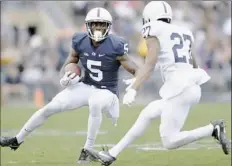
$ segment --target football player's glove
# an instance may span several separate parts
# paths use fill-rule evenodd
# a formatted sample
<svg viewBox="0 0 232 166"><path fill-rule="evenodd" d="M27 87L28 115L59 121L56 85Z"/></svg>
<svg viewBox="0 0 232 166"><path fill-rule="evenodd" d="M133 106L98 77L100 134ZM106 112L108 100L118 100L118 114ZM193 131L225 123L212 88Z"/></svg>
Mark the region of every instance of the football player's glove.
<svg viewBox="0 0 232 166"><path fill-rule="evenodd" d="M123 104L125 104L129 106L133 103L131 102L134 102L136 96L136 92L137 93L135 89L129 88L131 89L127 89L126 93L123 98Z"/></svg>
<svg viewBox="0 0 232 166"><path fill-rule="evenodd" d="M67 71L69 72L65 72L64 76L60 79L60 85L64 88L65 88L70 85L73 85L81 81L79 80L81 79L80 76L76 75L77 74L70 72L72 71Z"/></svg>
<svg viewBox="0 0 232 166"><path fill-rule="evenodd" d="M123 79L123 82L127 85L129 86L126 88L126 91L131 88L131 87L135 81L136 79L137 78L132 78L130 79Z"/></svg>

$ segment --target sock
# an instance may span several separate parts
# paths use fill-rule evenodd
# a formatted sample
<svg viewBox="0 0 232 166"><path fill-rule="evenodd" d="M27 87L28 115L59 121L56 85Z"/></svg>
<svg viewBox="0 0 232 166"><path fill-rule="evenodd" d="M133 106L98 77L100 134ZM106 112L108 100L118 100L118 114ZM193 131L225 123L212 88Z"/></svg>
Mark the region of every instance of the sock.
<svg viewBox="0 0 232 166"><path fill-rule="evenodd" d="M180 132L174 135L168 137L164 137L162 138L164 146L169 149L174 149L185 145L201 139L206 137L211 136L214 129L214 126L211 124L209 124L209 125L195 129L190 131L186 131Z"/></svg>
<svg viewBox="0 0 232 166"><path fill-rule="evenodd" d="M93 148L95 141L96 138L101 125L102 120L102 116L92 117L94 116L89 115L88 124L88 129L87 138L86 142L84 146L84 149L88 148L89 149Z"/></svg>
<svg viewBox="0 0 232 166"><path fill-rule="evenodd" d="M109 154L114 157L116 158L119 153L130 144L137 138L143 135L145 130L152 120L153 119L144 118L143 116L139 116L135 123L132 127L120 141L120 142L115 145L114 147L109 150Z"/></svg>

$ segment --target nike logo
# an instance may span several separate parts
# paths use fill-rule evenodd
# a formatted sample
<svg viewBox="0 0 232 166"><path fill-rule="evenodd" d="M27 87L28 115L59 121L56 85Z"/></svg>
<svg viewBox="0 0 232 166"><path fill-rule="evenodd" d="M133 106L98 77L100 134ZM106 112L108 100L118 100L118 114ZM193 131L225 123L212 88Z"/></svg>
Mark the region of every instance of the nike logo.
<svg viewBox="0 0 232 166"><path fill-rule="evenodd" d="M101 86L101 88L108 88L105 86Z"/></svg>
<svg viewBox="0 0 232 166"><path fill-rule="evenodd" d="M99 54L99 57L105 56L105 54Z"/></svg>
<svg viewBox="0 0 232 166"><path fill-rule="evenodd" d="M85 56L89 56L89 54L88 53L84 53Z"/></svg>
<svg viewBox="0 0 232 166"><path fill-rule="evenodd" d="M25 129L23 129L27 132L31 132L29 130Z"/></svg>

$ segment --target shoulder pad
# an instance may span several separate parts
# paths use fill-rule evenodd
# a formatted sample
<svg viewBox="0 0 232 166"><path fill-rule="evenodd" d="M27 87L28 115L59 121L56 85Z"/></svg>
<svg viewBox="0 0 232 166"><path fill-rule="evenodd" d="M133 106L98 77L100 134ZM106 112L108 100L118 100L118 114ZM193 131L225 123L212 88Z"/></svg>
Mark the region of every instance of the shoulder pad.
<svg viewBox="0 0 232 166"><path fill-rule="evenodd" d="M83 39L87 36L88 36L87 33L81 32L79 33L75 33L72 38L72 48L76 51L78 52L78 46Z"/></svg>
<svg viewBox="0 0 232 166"><path fill-rule="evenodd" d="M128 44L128 42L122 37L121 37L114 35L109 35L109 37L112 43L114 49L116 53L116 54L120 56L128 54L129 49Z"/></svg>
<svg viewBox="0 0 232 166"><path fill-rule="evenodd" d="M166 28L164 23L160 21L152 21L154 22L150 22L144 25L143 24L142 32L141 32L143 37L146 38L150 36L154 36L158 37L162 32L162 30L164 30Z"/></svg>

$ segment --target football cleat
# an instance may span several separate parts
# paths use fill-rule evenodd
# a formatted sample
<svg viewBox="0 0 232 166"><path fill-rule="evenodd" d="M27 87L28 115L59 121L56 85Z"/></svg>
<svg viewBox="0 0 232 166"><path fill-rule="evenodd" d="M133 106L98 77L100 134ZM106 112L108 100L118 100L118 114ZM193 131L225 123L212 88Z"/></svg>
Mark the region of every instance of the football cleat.
<svg viewBox="0 0 232 166"><path fill-rule="evenodd" d="M107 166L111 165L115 160L116 162L116 158L110 155L107 149L106 151L103 147L103 151L98 151L91 149L86 149L86 151L91 157L92 158L95 160L100 162L103 166Z"/></svg>
<svg viewBox="0 0 232 166"><path fill-rule="evenodd" d="M230 144L231 144L229 140L227 138L225 134L226 133L225 128L225 124L223 120L214 120L216 121L212 121L211 123L214 127L214 129L212 135L219 143L220 144L221 144L222 149L225 154L228 155L230 150Z"/></svg>
<svg viewBox="0 0 232 166"><path fill-rule="evenodd" d="M88 154L84 148L81 150L81 153L77 162L79 164L88 164L90 162L95 161L95 159L88 155Z"/></svg>
<svg viewBox="0 0 232 166"><path fill-rule="evenodd" d="M89 156L86 151L85 149L82 149L78 160L77 163L80 164L86 164L90 162Z"/></svg>
<svg viewBox="0 0 232 166"><path fill-rule="evenodd" d="M13 150L17 150L19 147L21 143L18 143L17 139L15 138L17 137L1 137L0 140L0 146L3 147L10 147L12 151Z"/></svg>

